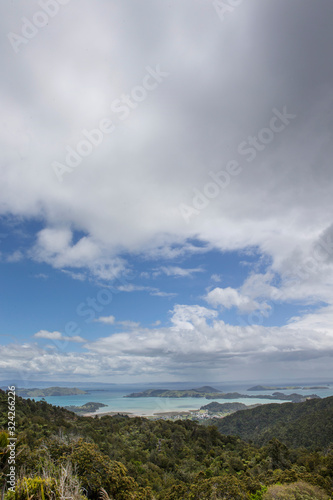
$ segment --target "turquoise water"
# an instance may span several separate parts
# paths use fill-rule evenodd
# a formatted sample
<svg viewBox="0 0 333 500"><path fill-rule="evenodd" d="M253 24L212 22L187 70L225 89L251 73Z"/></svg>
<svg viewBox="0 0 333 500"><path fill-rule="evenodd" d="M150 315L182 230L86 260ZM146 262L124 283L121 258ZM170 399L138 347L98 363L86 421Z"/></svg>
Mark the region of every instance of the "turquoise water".
<svg viewBox="0 0 333 500"><path fill-rule="evenodd" d="M127 398L123 397L132 392L138 392L142 389L135 388L130 389L112 388L112 390L89 390L88 394L71 396L59 396L46 397L45 400L49 403L56 406L67 406L71 405L80 406L88 402L98 402L106 404L107 406L99 409L98 413L111 412L127 412L139 415L149 415L162 412L188 410L195 410L213 401L202 398ZM213 400L221 403L226 402L239 402L248 405L274 403L282 403L285 401L255 398L251 399L242 398L240 399L215 399ZM323 398L333 395L333 385L327 390L300 390L302 389L279 391L286 394L290 394L295 392L299 394L312 394L314 393ZM249 392L244 388L237 388L237 392L244 394L253 395L264 394L271 395L272 391ZM234 387L227 390L223 388L226 392L231 392L236 390ZM33 398L37 401L43 398Z"/></svg>

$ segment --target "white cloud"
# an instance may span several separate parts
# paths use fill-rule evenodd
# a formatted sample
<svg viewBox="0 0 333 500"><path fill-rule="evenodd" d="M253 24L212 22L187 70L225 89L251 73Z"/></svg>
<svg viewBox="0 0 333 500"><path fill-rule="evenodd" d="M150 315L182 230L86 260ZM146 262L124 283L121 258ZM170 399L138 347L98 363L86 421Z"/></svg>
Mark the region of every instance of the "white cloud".
<svg viewBox="0 0 333 500"><path fill-rule="evenodd" d="M154 291L158 290L152 287L139 285L131 284L124 284L126 285L122 285L118 286L118 290L122 292L128 292L128 293L140 291L149 291L147 292Z"/></svg>
<svg viewBox="0 0 333 500"><path fill-rule="evenodd" d="M177 295L177 293L160 291L158 288L147 286L131 284L124 284L126 285L121 285L117 287L118 291L123 292L128 292L128 293L141 291L144 292L148 292L151 296L166 297L173 297Z"/></svg>
<svg viewBox="0 0 333 500"><path fill-rule="evenodd" d="M104 323L105 324L109 324L111 325L115 323L115 317L111 315L110 316L104 317L100 317L94 320L96 322Z"/></svg>
<svg viewBox="0 0 333 500"><path fill-rule="evenodd" d="M247 373L257 377L264 376L268 379L278 375L283 367L286 377L289 373L307 375L302 362L306 361L307 365L317 369L322 377L329 376L331 368L329 357L333 357L333 329L326 327L328 321L332 321L332 308L319 311L322 322L318 322L313 314L307 314L302 318L295 318L290 325L280 327L248 326L236 326L227 324L222 320L217 318L217 312L198 306L176 305L172 313L170 328L156 326L150 329L136 327L126 331L85 343L86 352L67 352L26 344L22 346L15 344L0 347L0 368L2 372L23 373L33 375L46 374L50 376L60 375L64 376L95 377L106 378L113 376L121 380L129 376L136 376L140 380L145 377L153 376L160 380L167 376L182 373L182 377L201 379L205 376L217 379L222 376L237 377ZM61 335L57 332L43 332L38 337L60 340Z"/></svg>
<svg viewBox="0 0 333 500"><path fill-rule="evenodd" d="M39 273L33 276L37 279L47 279L50 277L47 274L43 273Z"/></svg>
<svg viewBox="0 0 333 500"><path fill-rule="evenodd" d="M153 291L155 292L151 292L150 296L151 295L153 296L164 297L174 297L178 295L177 293L173 292Z"/></svg>
<svg viewBox="0 0 333 500"><path fill-rule="evenodd" d="M138 328L141 325L139 324L141 323L128 320L123 320L125 321L118 321L117 324L118 324L127 329L127 328L132 329Z"/></svg>
<svg viewBox="0 0 333 500"><path fill-rule="evenodd" d="M211 4L175 5L177 22L166 4L150 5L141 12L122 4L115 11L105 0L97 6L86 3L84 9L69 5L59 28L29 42L23 76L19 56L4 59L4 73L10 80L4 82L0 96L8 126L1 129L2 155L1 211L20 217L40 217L46 227L37 234L31 257L59 268L85 268L99 278L109 280L123 272L127 264L118 257L124 251L144 254L152 258L173 258L203 252L212 247L225 251L255 246L271 258L276 271L281 271L285 260L298 248L315 241L318 235L332 224L330 213L332 178L330 163L332 148L328 133L331 117L332 91L328 85L306 86L303 72L298 74L296 65L289 63L290 45L303 41L302 50L306 51L308 40L293 36L296 28L303 34L315 29L312 19L285 16L285 7L251 5L242 7L242 15L232 16L233 29L223 30ZM53 160L64 161L67 144L74 148L82 138L82 129L94 129L103 117L110 117L118 128L60 184L50 166ZM184 223L178 209L180 203L192 203L195 189L202 193L210 178L207 171L220 171L233 158L242 163L242 173L189 224ZM145 67L157 59L163 69L170 72L170 77L136 109L124 123L109 109L113 100L140 83L146 72ZM239 145L265 127L274 107L282 109L287 101L289 112L298 117L249 163L246 156L237 151ZM321 61L308 60L307 74L312 82L311 62L326 72L330 56L327 43L312 52L322 54ZM4 32L11 31L13 18L29 14L30 7L22 5L12 16L1 16ZM260 82L276 81L276 77L282 82L278 89L267 83L258 106L253 106ZM124 17L138 27L128 39L119 28ZM176 43L168 35L186 20L188 28ZM286 30L286 38L282 44L273 21L277 16ZM156 31L150 29L145 20L150 8L154 9ZM107 68L98 62L110 58L110 47L114 47L113 64ZM27 127L27 110L32 101L36 110ZM215 64L221 52L227 53L222 70ZM261 24L272 28L258 30L257 13L268 21ZM303 94L286 84L290 81L302 83ZM20 80L30 82L22 89L7 82ZM198 29L211 34L203 43L197 36ZM92 18L95 26L88 34L82 27ZM134 64L124 65L123 61L132 60L134 44L137 48ZM56 51L52 62L44 55L55 47ZM85 234L77 241L72 238L74 230ZM249 50L255 55L250 61L245 47L251 39ZM264 64L268 54L273 54L272 65ZM239 87L243 73L251 79ZM181 41L185 51L174 50ZM202 245L193 245L193 238L200 240ZM82 54L82 44L91 49ZM193 67L197 69L197 78L193 80ZM72 18L79 19L73 28ZM105 18L109 18L111 24L105 25ZM288 70L295 76L291 81ZM221 144L222 136L228 145Z"/></svg>
<svg viewBox="0 0 333 500"><path fill-rule="evenodd" d="M87 277L85 273L78 273L70 271L63 269L62 268L62 272L65 274L66 274L72 278L72 279L80 281L84 281L88 278Z"/></svg>
<svg viewBox="0 0 333 500"><path fill-rule="evenodd" d="M174 329L178 329L193 330L196 324L200 323L205 322L206 319L210 319L214 318L218 316L217 312L198 305L175 305L172 314L171 320Z"/></svg>
<svg viewBox="0 0 333 500"><path fill-rule="evenodd" d="M248 297L242 294L235 289L229 287L225 288L221 288L217 287L209 292L206 296L205 299L208 303L214 306L214 307L221 306L227 309L234 307L238 308L242 312L251 312L260 309L266 309L268 305L264 304L264 305L252 300Z"/></svg>
<svg viewBox="0 0 333 500"><path fill-rule="evenodd" d="M91 273L95 278L103 280L115 280L125 269L125 264L123 260L118 257L113 257L108 256L108 252L104 251L92 238L87 237L83 237L77 242L73 244L73 234L71 230L67 228L47 228L39 232L37 236L37 242L30 252L33 259L39 262L46 262L56 268L70 267L75 268L88 268ZM74 279L83 279L82 273L74 273Z"/></svg>
<svg viewBox="0 0 333 500"><path fill-rule="evenodd" d="M15 263L21 261L24 257L23 253L20 251L18 250L12 253L12 254L7 256L6 258L6 262L11 263Z"/></svg>
<svg viewBox="0 0 333 500"><path fill-rule="evenodd" d="M162 266L160 271L168 276L181 277L191 277L196 273L200 273L204 271L203 269L199 268L188 269L175 266L164 266L163 268Z"/></svg>
<svg viewBox="0 0 333 500"><path fill-rule="evenodd" d="M333 184L331 127L333 115L331 48L333 40L329 2L320 9L310 1L301 17L297 8L291 11L286 2L245 2L223 27L210 2L162 2L147 1L143 6L121 1L117 6L105 0L94 3L82 0L83 4L71 1L60 18L52 19L54 29L43 30L16 56L5 36L0 43L3 79L0 90L3 120L0 129L0 213L25 221L38 220L43 228L34 234L35 241L27 255L35 260L65 271L75 279L87 278L110 281L126 277L128 264L122 255L140 256L149 259L182 259L214 249L221 252L254 250L269 261L268 272L255 272L238 288L215 288L205 296L209 304L226 308L236 307L241 311L268 311L270 301L333 306L332 222ZM104 117L110 118L117 127L62 183L58 182L51 165L55 160L65 161L67 146L74 148L83 138L82 130L94 130ZM158 64L171 75L123 120L110 107L112 102L141 83L147 68ZM284 108L297 117L269 142L252 148L253 162L241 146L260 137L272 118L272 110ZM202 324L216 320L215 312L198 306L178 307L172 319L174 327L193 332ZM27 1L16 5L2 2L0 21L3 33L18 30L22 17L32 18L34 6ZM331 315L318 312L292 323L310 329L303 348L310 349L317 321L322 325L319 336L329 353L330 345L322 330L331 328ZM239 163L241 170L215 198L203 199L212 192L212 174L224 172L232 159ZM170 276L194 276L198 268L187 269L159 261L155 267ZM126 292L143 291L162 297L171 295L155 288L121 282L117 289ZM179 211L180 204L192 205L200 208L187 225ZM280 352L289 352L287 348L280 350L272 340L273 330L257 330L266 349L265 338ZM98 368L73 358L76 369L98 372ZM220 324L219 334L230 343L229 329ZM290 345L299 348L297 332L291 331ZM274 331L282 340L291 325ZM318 245L323 238L327 249L325 259ZM18 261L22 256L19 249L11 254L12 261ZM247 330L234 330L242 337L247 346ZM129 364L127 360L118 364L119 371ZM123 30L124 18L133 29ZM143 364L137 357L133 370ZM224 53L223 65L216 63ZM155 369L147 362L147 370Z"/></svg>
<svg viewBox="0 0 333 500"><path fill-rule="evenodd" d="M82 343L86 341L86 340L79 336L67 336L57 331L49 332L51 331L44 330L40 330L40 331L34 334L33 337L37 338L46 339L57 341L64 341Z"/></svg>

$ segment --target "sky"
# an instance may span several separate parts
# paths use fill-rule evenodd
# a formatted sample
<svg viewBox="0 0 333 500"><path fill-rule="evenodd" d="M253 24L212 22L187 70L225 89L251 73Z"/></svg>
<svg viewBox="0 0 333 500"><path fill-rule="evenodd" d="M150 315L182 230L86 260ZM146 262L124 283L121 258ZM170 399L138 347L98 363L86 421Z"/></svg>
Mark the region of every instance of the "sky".
<svg viewBox="0 0 333 500"><path fill-rule="evenodd" d="M0 4L1 109L0 142L0 379L110 382L114 383L259 380L323 380L331 378L333 346L333 130L332 1L292 0L214 0L98 0L14 0Z"/></svg>

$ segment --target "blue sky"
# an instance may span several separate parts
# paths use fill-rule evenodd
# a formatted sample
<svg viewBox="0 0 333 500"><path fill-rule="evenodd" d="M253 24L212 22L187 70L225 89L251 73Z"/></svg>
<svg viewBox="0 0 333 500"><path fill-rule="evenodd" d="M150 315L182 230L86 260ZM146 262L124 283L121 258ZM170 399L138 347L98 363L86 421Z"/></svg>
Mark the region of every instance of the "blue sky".
<svg viewBox="0 0 333 500"><path fill-rule="evenodd" d="M170 313L176 303L207 305L203 297L207 291L219 286L238 288L243 282L247 275L255 269L265 269L265 264L260 262L260 258L254 249L243 252L227 252L223 253L213 250L172 260L166 259L149 259L127 255L129 274L116 280L102 282L87 276L84 269L76 272L77 276L73 278L69 269L56 269L26 257L33 243L32 235L42 229L42 224L18 222L12 228L12 223L3 219L1 226L1 250L3 258L1 264L1 302L3 310L1 317L1 330L8 332L8 343L13 336L23 341L30 341L32 336L40 330L64 331L67 323L74 321L87 340L91 340L110 331L119 331L120 325L108 326L96 323L91 318L93 313L96 320L100 316L115 316L118 321L130 321L137 322L147 328L159 321L165 325L169 325ZM234 310L225 310L223 316L227 321L249 321L248 315L240 315ZM101 304L97 298L99 292L105 288L111 292L111 301L107 296ZM264 319L267 324L279 324L279 317L273 314ZM19 261L8 262L18 251L20 255ZM133 286L133 291L122 291L119 287ZM88 302L89 298L96 300L96 310ZM21 310L21 315L15 315L15 310ZM202 248L201 242L192 242ZM77 311L81 304L81 312Z"/></svg>
<svg viewBox="0 0 333 500"><path fill-rule="evenodd" d="M320 8L307 0L238 3L223 11L220 3L186 0L127 2L76 0L56 4L51 14L44 2L18 0L2 5L0 51L4 76L0 88L0 99L3 111L0 126L0 368L4 379L137 382L180 381L265 380L327 378L331 372L333 348L333 219L332 121L333 117L331 0L322 0Z"/></svg>

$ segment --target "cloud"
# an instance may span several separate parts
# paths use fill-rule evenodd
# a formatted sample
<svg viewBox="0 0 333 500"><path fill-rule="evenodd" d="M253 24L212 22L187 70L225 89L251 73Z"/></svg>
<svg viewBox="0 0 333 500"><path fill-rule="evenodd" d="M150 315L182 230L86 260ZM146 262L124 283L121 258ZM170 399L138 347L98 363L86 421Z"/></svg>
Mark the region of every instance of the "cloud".
<svg viewBox="0 0 333 500"><path fill-rule="evenodd" d="M174 329L178 329L193 330L196 324L204 322L208 319L214 318L218 316L217 312L198 305L175 305L172 314L171 320Z"/></svg>
<svg viewBox="0 0 333 500"><path fill-rule="evenodd" d="M128 293L140 291L149 291L147 292L158 290L152 287L139 285L131 284L124 284L126 285L122 285L118 286L118 290L122 292L126 292Z"/></svg>
<svg viewBox="0 0 333 500"><path fill-rule="evenodd" d="M168 292L158 291L154 291L153 293L152 291L150 295L154 296L163 297L174 297L178 295L178 293L174 292Z"/></svg>
<svg viewBox="0 0 333 500"><path fill-rule="evenodd" d="M320 233L331 226L331 191L333 179L330 164L332 149L329 133L332 116L332 97L329 42L333 37L329 23L330 4L326 2L319 11L308 4L300 17L297 9L275 2L263 6L256 0L230 16L230 25L222 25L211 3L186 3L172 6L148 2L142 10L122 4L115 9L106 1L79 9L75 3L67 6L60 24L58 18L51 20L58 29L37 36L15 57L6 37L2 44L4 80L0 95L7 126L1 129L2 151L1 212L27 218L39 218L45 227L38 233L30 257L58 268L84 268L99 279L110 280L124 272L127 263L119 257L123 252L173 259L216 248L222 251L244 249L253 246L271 258L276 271L282 271L283 264L304 241L314 242ZM103 117L109 117L118 126L112 137L107 137L60 185L51 167L53 160L64 161L67 146L74 148L84 139L81 131L94 129ZM234 158L242 165L242 172L187 225L179 212L180 203L191 204L212 180L208 171L219 172ZM156 64L171 75L133 111L125 123L111 108L112 102L142 82L147 66ZM281 110L285 107L298 117L268 144L258 149L255 161L250 162L238 147L267 126L275 108ZM19 10L1 18L3 32L12 31L23 16L32 16L31 6L22 4ZM123 19L135 27L128 38L119 28ZM155 30L145 21L153 11ZM99 61L108 60L112 51L113 64L107 67ZM222 68L216 63L221 53L225 54ZM26 111L32 102L35 111L31 118ZM197 37L198 31L211 34L203 40ZM24 87L11 85L11 81L28 82ZM52 66L46 54L55 49ZM89 21L93 29L88 33L83 27ZM179 30L185 21L187 26L186 33ZM81 45L90 47L83 55ZM322 37L316 36L320 24ZM281 29L286 35L281 43ZM261 88L259 103L254 106ZM77 230L81 236L72 238ZM306 54L303 59L295 55Z"/></svg>
<svg viewBox="0 0 333 500"><path fill-rule="evenodd" d="M39 273L33 276L37 279L47 279L50 277L47 274L43 273Z"/></svg>
<svg viewBox="0 0 333 500"><path fill-rule="evenodd" d="M80 281L85 281L87 278L86 274L82 273L77 273L63 269L62 268L62 272L65 274L66 274L72 278L72 279Z"/></svg>
<svg viewBox="0 0 333 500"><path fill-rule="evenodd" d="M100 317L94 320L96 322L104 323L105 324L109 324L111 325L115 323L115 317L111 315L111 316L104 317Z"/></svg>
<svg viewBox="0 0 333 500"><path fill-rule="evenodd" d="M131 284L124 284L126 285L122 285L118 286L118 291L130 293L133 292L148 292L150 296L167 297L173 297L177 295L177 293L160 291L158 288L147 286Z"/></svg>
<svg viewBox="0 0 333 500"><path fill-rule="evenodd" d="M251 312L260 309L266 308L267 306L264 307L257 302L252 300L248 297L238 292L237 290L230 287L225 288L221 288L217 287L209 292L206 296L205 299L208 303L214 306L214 307L221 306L227 309L234 307L238 308L242 312Z"/></svg>
<svg viewBox="0 0 333 500"><path fill-rule="evenodd" d="M188 269L175 266L168 266L164 267L161 267L160 271L168 276L181 277L192 277L194 273L199 273L204 272L204 270L200 268L198 268Z"/></svg>
<svg viewBox="0 0 333 500"><path fill-rule="evenodd" d="M116 321L115 317L111 315L112 316L103 317L99 317L93 321L109 325L116 325L128 329L138 328L140 325L140 323L128 320L118 321Z"/></svg>
<svg viewBox="0 0 333 500"><path fill-rule="evenodd" d="M332 319L332 309L323 308L319 315L323 321L318 323L313 314L307 314L302 318L295 318L289 325L278 327L265 327L260 325L246 326L229 325L217 317L217 312L198 306L176 305L171 314L171 325L166 327L157 326L150 328L134 327L125 332L121 332L86 343L83 352L65 352L27 344L23 345L13 344L0 347L0 367L3 373L14 372L34 376L44 374L51 376L95 377L106 380L110 376L120 379L133 376L140 377L154 377L158 380L174 375L199 380L205 377L217 379L222 376L235 377L248 373L257 378L264 376L268 379L278 375L283 367L286 374L293 373L305 376L307 372L304 363L320 371L322 377L329 376L333 351L333 333L324 326ZM59 332L42 332L37 337L47 338L55 340L61 338Z"/></svg>
<svg viewBox="0 0 333 500"><path fill-rule="evenodd" d="M88 237L83 237L73 244L73 234L71 229L62 227L64 228L47 228L40 231L37 236L37 241L30 253L32 258L39 262L45 262L56 268L61 269L65 267L78 268L87 268L94 277L98 279L112 281L118 278L125 269L125 264L124 260L117 257L112 258L107 255L92 238ZM82 273L73 273L72 278L83 280L84 276ZM69 274L71 272L65 271Z"/></svg>
<svg viewBox="0 0 333 500"><path fill-rule="evenodd" d="M45 330L40 330L40 331L34 334L33 337L36 338L46 339L58 341L64 341L82 343L86 341L86 340L79 336L66 336L61 333L57 331L52 332Z"/></svg>
<svg viewBox="0 0 333 500"><path fill-rule="evenodd" d="M24 257L23 253L20 251L18 250L12 253L12 254L7 256L6 258L6 262L11 263L15 263L21 261Z"/></svg>
<svg viewBox="0 0 333 500"><path fill-rule="evenodd" d="M267 311L275 303L333 306L332 214L333 210L332 127L333 114L331 0L322 0L320 10L315 3L296 0L292 2L245 2L222 24L211 2L159 2L148 0L141 6L133 2L71 2L52 20L52 29L42 30L16 55L6 35L0 41L3 77L0 92L3 122L0 128L0 215L11 217L14 222L32 222L25 257L65 272L73 278L109 282L121 292L141 291L163 298L170 294L153 287L127 283L130 259L154 260L154 267L169 276L196 276L195 267L176 266L191 256L202 256L212 248L224 257L227 252L252 252L268 264L263 272L259 265L242 284L212 289L205 298L212 307L235 308L242 312ZM198 346L205 352L207 341L201 341L200 331L215 339L215 347L234 357L233 344L241 356L251 356L246 347L252 334L255 348L291 357L298 352L308 358L323 351L314 340L316 334L330 352L331 317L320 310L292 323L306 328L303 348L300 344L301 334L289 325L279 329L234 330L232 325L213 327L217 312L195 305L175 308L169 332L197 332ZM110 119L116 128L59 184L52 167L54 161L66 162L68 151L77 150L86 130L94 131L104 117ZM117 112L111 109L112 103L140 86L149 66L158 66L170 75L140 103L135 102L126 121ZM31 2L0 4L2 33L20 32L22 16L32 20L35 9ZM131 365L131 359L106 360L100 364L107 370L155 370L152 358L137 356ZM77 355L56 359L43 354L43 369L54 360L54 369L65 370L61 362L73 360L74 371L98 374L100 369ZM274 125L284 129L272 135L271 120L284 110L295 116L288 125L283 117ZM196 209L187 224L178 208L183 204ZM230 161L238 164L239 175L230 175ZM150 333L155 342L166 333L161 329ZM10 258L19 261L21 251L14 248ZM314 328L317 321L323 326L319 332ZM159 361L160 370L171 367ZM173 354L173 369L179 369ZM27 366L36 367L30 357ZM199 351L196 360L202 364Z"/></svg>
<svg viewBox="0 0 333 500"><path fill-rule="evenodd" d="M125 321L119 321L116 323L127 329L134 329L139 327L141 323L128 320L123 320Z"/></svg>

